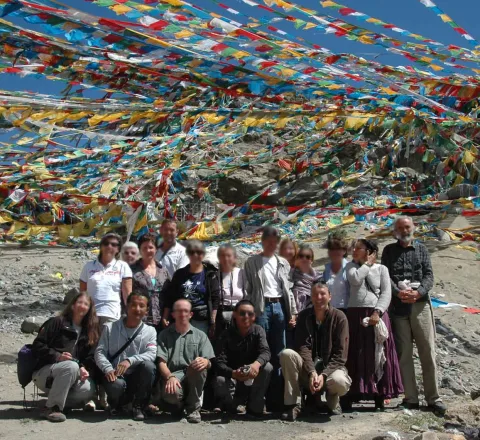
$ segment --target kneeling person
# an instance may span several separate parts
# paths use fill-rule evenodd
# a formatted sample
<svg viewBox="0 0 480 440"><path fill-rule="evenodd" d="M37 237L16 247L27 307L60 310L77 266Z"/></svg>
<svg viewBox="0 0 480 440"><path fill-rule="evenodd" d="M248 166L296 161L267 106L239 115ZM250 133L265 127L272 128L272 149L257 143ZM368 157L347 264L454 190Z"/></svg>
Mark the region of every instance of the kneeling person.
<svg viewBox="0 0 480 440"><path fill-rule="evenodd" d="M33 344L32 351L38 360L32 379L37 387L48 394L45 417L52 422L62 422L66 420L64 412L65 407L74 408L84 405L86 410L94 410L95 406L91 400L95 394L95 385L91 380L91 375L95 370L94 351L100 335L99 325L92 299L86 292L82 292L73 297L60 316L49 319L42 327Z"/></svg>
<svg viewBox="0 0 480 440"><path fill-rule="evenodd" d="M312 285L311 298L313 306L302 311L298 317L295 334L295 347L297 351L286 349L281 353L280 360L285 381L284 400L286 410L281 418L285 420L294 421L300 413L300 407L296 404L300 394L300 387L307 388L314 395L320 395L321 392L326 391L329 414L337 414L341 411L338 408L339 398L347 393L352 383L345 367L348 353L348 345L349 331L347 319L344 313L330 306L331 295L326 285L318 281Z"/></svg>
<svg viewBox="0 0 480 440"><path fill-rule="evenodd" d="M127 316L115 322L106 324L95 353L95 358L97 365L104 374L103 384L108 397L111 415L116 417L123 406L133 402L133 420L144 420L145 416L144 412L149 402L155 377L156 337L156 331L154 327L146 325L142 322L148 311L148 298L142 293L133 292L129 295L127 301Z"/></svg>
<svg viewBox="0 0 480 440"><path fill-rule="evenodd" d="M200 411L203 390L207 375L207 371L211 366L211 360L215 356L211 343L205 333L190 325L190 321L193 315L192 310L192 304L186 299L179 299L174 303L172 314L175 320L174 325L169 326L158 335L158 343L157 356L159 360L159 369L162 381L161 400L175 408L175 412L179 412L184 409L187 417L187 421L191 423L197 423L201 421Z"/></svg>
<svg viewBox="0 0 480 440"><path fill-rule="evenodd" d="M232 326L223 332L218 342L215 364L216 374L214 388L216 400L222 403L223 408L230 412L237 412L238 406L247 403L247 413L257 417L263 414L265 395L269 384L273 369L269 361L271 356L264 329L255 323L255 313L254 306L249 300L241 300L234 307L233 318L237 326Z"/></svg>

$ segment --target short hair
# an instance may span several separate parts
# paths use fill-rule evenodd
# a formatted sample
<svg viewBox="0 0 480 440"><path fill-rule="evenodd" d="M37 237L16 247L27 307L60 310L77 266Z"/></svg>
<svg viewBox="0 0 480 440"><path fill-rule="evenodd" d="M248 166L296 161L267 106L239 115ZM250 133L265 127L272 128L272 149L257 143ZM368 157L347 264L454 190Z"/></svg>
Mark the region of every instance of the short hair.
<svg viewBox="0 0 480 440"><path fill-rule="evenodd" d="M205 252L205 247L204 245L201 241L197 240L188 240L186 244L186 252L187 254L195 250L201 250L201 251Z"/></svg>
<svg viewBox="0 0 480 440"><path fill-rule="evenodd" d="M298 250L297 257L301 252L306 251L310 252L312 257L312 260L314 260L315 256L313 248L309 245L307 244L304 244L300 245Z"/></svg>
<svg viewBox="0 0 480 440"><path fill-rule="evenodd" d="M137 252L139 251L139 247L138 247L137 243L136 243L132 241L128 241L123 244L121 252L123 253L124 250L132 248L137 250Z"/></svg>
<svg viewBox="0 0 480 440"><path fill-rule="evenodd" d="M173 225L177 226L177 223L175 219L171 218L165 218L162 222L160 226L161 227L168 224L175 224Z"/></svg>
<svg viewBox="0 0 480 440"><path fill-rule="evenodd" d="M133 291L127 298L127 305L129 305L135 296L136 297L141 297L147 299L147 304L149 303L150 299L147 293L140 291Z"/></svg>
<svg viewBox="0 0 480 440"><path fill-rule="evenodd" d="M229 250L231 250L233 253L235 258L237 258L237 252L235 247L230 244L226 243L221 245L220 246L217 251L217 257L219 258L222 251Z"/></svg>
<svg viewBox="0 0 480 440"><path fill-rule="evenodd" d="M325 283L324 279L320 277L320 278L315 279L312 284L311 290L313 293L313 289L316 288L327 289L328 292L331 293L329 288L327 284Z"/></svg>
<svg viewBox="0 0 480 440"><path fill-rule="evenodd" d="M344 250L346 254L347 254L349 246L348 240L346 238L337 236L329 236L325 244L325 247L329 250Z"/></svg>
<svg viewBox="0 0 480 440"><path fill-rule="evenodd" d="M178 303L183 301L184 302L188 303L190 306L190 312L192 309L192 305L191 301L185 298L179 298L174 302L172 307L172 311L175 311L175 305Z"/></svg>
<svg viewBox="0 0 480 440"><path fill-rule="evenodd" d="M279 231L275 228L271 226L266 226L263 228L261 240L263 241L267 239L272 237L276 238L278 242L281 240L281 235Z"/></svg>
<svg viewBox="0 0 480 440"><path fill-rule="evenodd" d="M141 247L143 243L150 242L157 248L157 241L158 241L156 236L150 233L146 233L139 238L138 243L138 247Z"/></svg>
<svg viewBox="0 0 480 440"><path fill-rule="evenodd" d="M255 307L253 303L249 300L245 299L243 299L239 301L235 304L234 311L238 311L239 308L244 305L250 306L255 309Z"/></svg>
<svg viewBox="0 0 480 440"><path fill-rule="evenodd" d="M395 230L397 226L397 224L401 221L410 221L414 227L415 225L412 217L408 216L398 216L395 220L393 224L393 229Z"/></svg>
<svg viewBox="0 0 480 440"><path fill-rule="evenodd" d="M355 243L359 242L365 245L366 248L369 253L377 253L378 255L379 250L378 246L375 241L367 239L362 238L356 240Z"/></svg>
<svg viewBox="0 0 480 440"><path fill-rule="evenodd" d="M282 249L287 245L290 244L294 247L295 255L294 253L294 258L296 258L298 254L299 250L299 247L297 243L288 237L282 239L279 246L279 251L281 254Z"/></svg>

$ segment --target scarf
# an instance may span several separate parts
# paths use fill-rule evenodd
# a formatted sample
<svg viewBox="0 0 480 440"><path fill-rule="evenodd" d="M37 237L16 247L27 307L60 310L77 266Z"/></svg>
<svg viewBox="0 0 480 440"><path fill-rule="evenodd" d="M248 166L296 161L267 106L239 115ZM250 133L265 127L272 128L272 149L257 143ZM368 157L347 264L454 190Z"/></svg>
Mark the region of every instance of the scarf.
<svg viewBox="0 0 480 440"><path fill-rule="evenodd" d="M314 280L318 278L318 273L314 269L309 273L302 273L299 269L295 268L292 274L293 287L292 291L296 302L298 312L304 310L311 302L311 290Z"/></svg>

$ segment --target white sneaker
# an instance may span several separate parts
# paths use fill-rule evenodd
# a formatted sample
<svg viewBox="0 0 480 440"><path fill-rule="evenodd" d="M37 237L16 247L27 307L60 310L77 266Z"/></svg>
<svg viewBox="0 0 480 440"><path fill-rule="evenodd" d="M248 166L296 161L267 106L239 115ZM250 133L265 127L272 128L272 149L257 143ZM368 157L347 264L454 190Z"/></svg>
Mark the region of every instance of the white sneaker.
<svg viewBox="0 0 480 440"><path fill-rule="evenodd" d="M96 406L93 400L90 400L85 404L84 409L85 412L94 412L96 410Z"/></svg>

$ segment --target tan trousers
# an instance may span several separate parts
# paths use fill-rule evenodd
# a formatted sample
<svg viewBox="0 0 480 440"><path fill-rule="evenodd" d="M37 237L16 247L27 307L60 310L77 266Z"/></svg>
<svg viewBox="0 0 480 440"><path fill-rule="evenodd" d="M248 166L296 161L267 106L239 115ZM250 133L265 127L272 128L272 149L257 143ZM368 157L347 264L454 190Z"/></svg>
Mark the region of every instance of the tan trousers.
<svg viewBox="0 0 480 440"><path fill-rule="evenodd" d="M399 358L400 369L405 392L405 401L409 403L415 404L419 403L419 398L416 380L413 357L413 341L417 345L422 370L425 399L429 405L430 405L440 400L437 385L437 373L435 355L435 330L431 306L429 302L420 302L412 304L412 310L410 316L399 316L391 315L396 346Z"/></svg>
<svg viewBox="0 0 480 440"><path fill-rule="evenodd" d="M309 388L309 379L307 374L303 369L303 361L300 355L292 349L284 349L280 355L280 363L282 368L282 372L285 380L284 397L284 405L291 405L297 404L298 399L301 395L300 387ZM339 398L347 393L351 384L351 380L345 369L337 369L327 377L326 383L324 389L326 389L327 405L332 411L338 406Z"/></svg>

